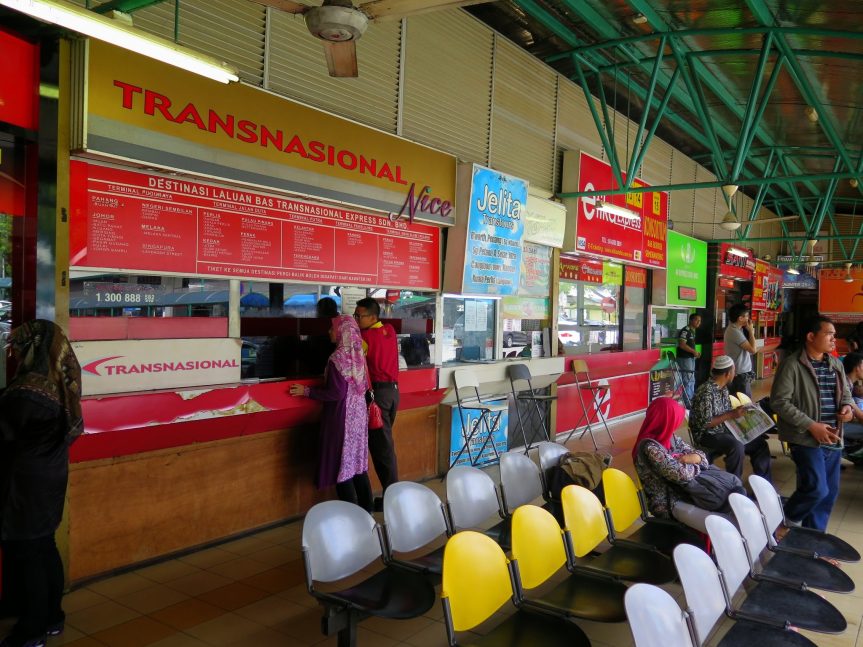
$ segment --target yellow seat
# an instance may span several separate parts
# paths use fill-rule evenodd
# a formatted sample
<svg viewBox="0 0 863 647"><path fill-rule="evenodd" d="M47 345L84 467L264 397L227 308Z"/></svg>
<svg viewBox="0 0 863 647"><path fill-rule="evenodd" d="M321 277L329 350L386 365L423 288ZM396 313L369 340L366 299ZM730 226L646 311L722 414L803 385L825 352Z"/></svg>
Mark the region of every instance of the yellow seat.
<svg viewBox="0 0 863 647"><path fill-rule="evenodd" d="M732 408L735 409L741 406L741 403L739 399L733 395L729 395L729 397L731 404Z"/></svg>
<svg viewBox="0 0 863 647"><path fill-rule="evenodd" d="M598 572L625 580L659 584L671 582L677 577L671 559L650 547L619 543L613 545L597 557L585 558L606 540L614 540L610 535L611 521L598 498L590 491L580 486L570 485L562 490L562 501L571 572L582 568L590 572Z"/></svg>
<svg viewBox="0 0 863 647"><path fill-rule="evenodd" d="M671 556L674 547L681 543L688 543L701 547L704 543L698 534L675 521L654 518L649 516L645 504L635 483L626 473L614 468L606 468L602 477L606 506L612 521L612 525L615 533L628 532L640 520L642 525L626 536L626 540L657 549L664 554Z"/></svg>
<svg viewBox="0 0 863 647"><path fill-rule="evenodd" d="M739 401L741 405L745 405L752 404L752 399L746 394L742 392L738 392L736 395L737 400Z"/></svg>
<svg viewBox="0 0 863 647"><path fill-rule="evenodd" d="M507 601L519 602L512 582L518 582L518 575L498 544L488 537L475 531L461 531L449 539L444 552L441 596L449 645L458 645L456 633L469 630L484 622L501 609ZM472 639L473 645L516 647L527 644L539 647L563 645L589 646L590 642L580 628L570 622L545 615L534 615L520 609L481 637Z"/></svg>
<svg viewBox="0 0 863 647"><path fill-rule="evenodd" d="M564 617L574 617L603 622L621 622L625 620L624 600L626 585L616 579L573 573L551 590L541 595L530 595L530 591L546 583L567 565L567 556L562 531L553 515L539 506L525 505L515 510L512 522L512 553L522 585L521 603L527 607L554 613Z"/></svg>

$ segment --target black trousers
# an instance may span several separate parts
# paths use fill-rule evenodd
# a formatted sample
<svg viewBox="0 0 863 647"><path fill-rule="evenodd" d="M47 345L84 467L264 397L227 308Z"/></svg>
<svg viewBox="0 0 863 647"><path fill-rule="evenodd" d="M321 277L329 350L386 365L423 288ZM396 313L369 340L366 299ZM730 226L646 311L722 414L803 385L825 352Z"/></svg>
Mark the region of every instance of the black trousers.
<svg viewBox="0 0 863 647"><path fill-rule="evenodd" d="M398 481L398 472L397 461L392 433L392 426L395 420L399 402L399 392L397 386L376 384L374 388L374 397L382 412L383 428L375 430L369 430L369 450L375 470L384 490L390 485Z"/></svg>
<svg viewBox="0 0 863 647"><path fill-rule="evenodd" d="M715 434L704 434L701 438L699 443L701 447L715 454L724 455L726 471L742 478L744 456L749 456L752 464L753 473L771 481L771 458L768 444L764 434L746 444L741 443L729 432Z"/></svg>
<svg viewBox="0 0 863 647"><path fill-rule="evenodd" d="M358 505L369 512L373 512L373 499L370 481L367 472L363 472L346 481L336 484L336 489L337 495L340 500L349 502Z"/></svg>
<svg viewBox="0 0 863 647"><path fill-rule="evenodd" d="M751 380L745 375L737 374L735 377L729 387L729 392L733 395L741 391L751 398L752 393L751 390Z"/></svg>
<svg viewBox="0 0 863 647"><path fill-rule="evenodd" d="M61 558L53 535L30 540L2 540L3 568L3 600L8 602L19 618L10 635L13 644L45 635L48 628L65 620L62 604L64 584L64 573Z"/></svg>

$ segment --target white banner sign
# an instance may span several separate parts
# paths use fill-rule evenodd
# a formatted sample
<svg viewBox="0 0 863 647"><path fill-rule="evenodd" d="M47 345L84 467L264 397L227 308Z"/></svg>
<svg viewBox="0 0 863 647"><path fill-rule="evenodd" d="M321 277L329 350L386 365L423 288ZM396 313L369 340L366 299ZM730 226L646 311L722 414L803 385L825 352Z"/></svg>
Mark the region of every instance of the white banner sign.
<svg viewBox="0 0 863 647"><path fill-rule="evenodd" d="M551 247L559 248L563 247L566 224L566 217L567 211L565 205L529 195L527 201L527 205L524 240L541 244Z"/></svg>
<svg viewBox="0 0 863 647"><path fill-rule="evenodd" d="M72 345L82 369L83 395L93 395L211 385L239 382L241 378L241 340L225 338L211 339L174 339L99 341L74 342Z"/></svg>

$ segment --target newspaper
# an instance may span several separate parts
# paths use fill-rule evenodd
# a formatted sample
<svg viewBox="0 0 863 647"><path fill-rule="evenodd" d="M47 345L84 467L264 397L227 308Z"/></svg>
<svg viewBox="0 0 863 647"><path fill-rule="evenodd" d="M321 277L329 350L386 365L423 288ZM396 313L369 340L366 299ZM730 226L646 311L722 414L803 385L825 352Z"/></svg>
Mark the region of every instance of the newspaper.
<svg viewBox="0 0 863 647"><path fill-rule="evenodd" d="M755 439L773 427L775 422L756 404L743 405L746 412L741 418L728 420L724 423L729 431L735 436L737 440L744 444L748 443Z"/></svg>

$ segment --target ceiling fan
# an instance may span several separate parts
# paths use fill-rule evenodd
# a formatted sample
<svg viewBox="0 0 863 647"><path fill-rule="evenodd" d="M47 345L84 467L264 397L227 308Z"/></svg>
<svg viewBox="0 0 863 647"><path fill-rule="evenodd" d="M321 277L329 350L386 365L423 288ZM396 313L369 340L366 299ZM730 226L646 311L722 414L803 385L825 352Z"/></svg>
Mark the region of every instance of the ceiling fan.
<svg viewBox="0 0 863 647"><path fill-rule="evenodd" d="M703 224L708 225L717 224L722 228L729 231L734 231L740 228L742 224L737 218L733 211L729 210L718 223L713 221L693 221L693 224ZM785 216L761 219L746 222L745 225L758 225L781 221L789 220L798 218L798 215Z"/></svg>
<svg viewBox="0 0 863 647"><path fill-rule="evenodd" d="M324 0L320 6L309 5L293 0L252 0L258 3L290 14L302 14L311 34L322 40L330 77L358 77L356 42L364 33L370 21L392 20L440 9L460 7L490 1L486 0L370 0L355 7L351 0Z"/></svg>

